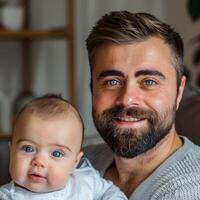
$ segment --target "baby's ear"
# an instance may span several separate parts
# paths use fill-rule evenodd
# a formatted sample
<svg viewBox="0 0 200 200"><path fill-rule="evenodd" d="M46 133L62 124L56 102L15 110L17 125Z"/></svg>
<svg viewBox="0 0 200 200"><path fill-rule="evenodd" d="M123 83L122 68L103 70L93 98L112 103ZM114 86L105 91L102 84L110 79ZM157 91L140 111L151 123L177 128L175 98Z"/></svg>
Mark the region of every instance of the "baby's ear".
<svg viewBox="0 0 200 200"><path fill-rule="evenodd" d="M73 168L76 168L79 163L81 159L84 154L81 150L77 156L76 162L75 163L75 167Z"/></svg>

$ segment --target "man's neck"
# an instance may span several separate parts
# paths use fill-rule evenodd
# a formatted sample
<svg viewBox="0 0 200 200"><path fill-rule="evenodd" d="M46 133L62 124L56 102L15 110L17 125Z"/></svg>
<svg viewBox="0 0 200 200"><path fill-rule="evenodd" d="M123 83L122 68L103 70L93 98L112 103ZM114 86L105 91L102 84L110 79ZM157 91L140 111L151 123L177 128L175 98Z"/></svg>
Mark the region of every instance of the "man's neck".
<svg viewBox="0 0 200 200"><path fill-rule="evenodd" d="M131 159L127 159L116 156L114 161L106 171L105 174L105 178L111 180L128 196L132 195L131 194L137 187L142 182L149 176L172 154L178 149L182 146L182 144L181 140L178 136L174 129L174 133L171 133L167 136L155 147L147 152L140 155L136 157Z"/></svg>

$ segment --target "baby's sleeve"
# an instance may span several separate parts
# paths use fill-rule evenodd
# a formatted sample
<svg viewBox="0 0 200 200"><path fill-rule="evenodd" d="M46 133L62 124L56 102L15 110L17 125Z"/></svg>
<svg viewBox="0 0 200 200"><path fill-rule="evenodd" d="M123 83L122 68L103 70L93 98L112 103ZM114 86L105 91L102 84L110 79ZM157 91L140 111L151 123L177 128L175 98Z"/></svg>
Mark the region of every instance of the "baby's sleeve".
<svg viewBox="0 0 200 200"><path fill-rule="evenodd" d="M12 200L8 191L2 186L1 188L0 186L0 200Z"/></svg>
<svg viewBox="0 0 200 200"><path fill-rule="evenodd" d="M89 162L90 167L89 165L92 174L90 178L92 178L91 183L93 184L94 198L96 200L128 200L124 193L116 186L110 181L107 180L101 177L99 172L92 167L90 163Z"/></svg>
<svg viewBox="0 0 200 200"><path fill-rule="evenodd" d="M100 177L97 179L101 179L98 181L96 181L100 183L96 185L96 190L98 193L97 198L98 196L97 200L114 200L112 199L117 200L128 200L124 193L116 186L110 181L108 181Z"/></svg>

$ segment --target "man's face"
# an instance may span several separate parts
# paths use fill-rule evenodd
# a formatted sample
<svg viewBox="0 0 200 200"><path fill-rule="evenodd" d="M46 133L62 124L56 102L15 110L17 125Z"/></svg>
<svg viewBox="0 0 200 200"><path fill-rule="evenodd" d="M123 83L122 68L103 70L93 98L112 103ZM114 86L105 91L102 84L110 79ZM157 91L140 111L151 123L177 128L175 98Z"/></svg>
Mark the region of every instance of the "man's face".
<svg viewBox="0 0 200 200"><path fill-rule="evenodd" d="M82 128L80 124L71 112L69 115L65 116L61 115L46 119L41 118L36 115L22 114L18 121L14 130L13 141L12 139L11 148L10 172L13 180L16 184L33 192L48 192L62 189L65 185L70 175L78 163L82 154L80 151Z"/></svg>
<svg viewBox="0 0 200 200"><path fill-rule="evenodd" d="M183 78L177 94L176 72L172 64L170 48L159 38L152 37L144 41L128 45L111 45L103 46L97 51L94 62L92 75L93 81L93 118L98 131L114 152L121 157L132 158L152 148L169 133L174 129L174 119L176 110L179 104L184 86L184 78Z"/></svg>

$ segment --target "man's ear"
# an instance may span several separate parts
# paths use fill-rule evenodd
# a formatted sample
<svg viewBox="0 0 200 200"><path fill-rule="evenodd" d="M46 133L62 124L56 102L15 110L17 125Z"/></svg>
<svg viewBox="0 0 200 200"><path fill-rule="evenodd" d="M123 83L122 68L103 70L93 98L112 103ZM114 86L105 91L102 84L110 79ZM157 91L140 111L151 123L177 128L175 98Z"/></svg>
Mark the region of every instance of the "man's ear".
<svg viewBox="0 0 200 200"><path fill-rule="evenodd" d="M81 159L84 154L81 150L77 156L77 160L76 158L74 169L76 168L79 163Z"/></svg>
<svg viewBox="0 0 200 200"><path fill-rule="evenodd" d="M178 110L180 102L182 98L184 89L185 88L186 78L184 75L181 79L181 80L178 90L177 99L177 103L176 110Z"/></svg>

